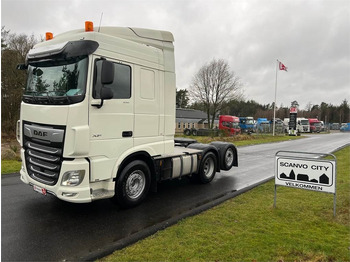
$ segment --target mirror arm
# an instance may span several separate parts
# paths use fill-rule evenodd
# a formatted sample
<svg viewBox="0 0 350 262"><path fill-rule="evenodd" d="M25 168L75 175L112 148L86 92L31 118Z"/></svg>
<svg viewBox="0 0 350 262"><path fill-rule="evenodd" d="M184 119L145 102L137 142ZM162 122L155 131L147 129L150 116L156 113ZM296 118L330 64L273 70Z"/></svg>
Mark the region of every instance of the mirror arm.
<svg viewBox="0 0 350 262"><path fill-rule="evenodd" d="M101 99L101 100L100 104L92 104L92 106L97 107L99 110L103 105L104 99Z"/></svg>
<svg viewBox="0 0 350 262"><path fill-rule="evenodd" d="M100 105L96 105L97 108L99 109L103 106L104 100L105 99L101 99L101 101Z"/></svg>

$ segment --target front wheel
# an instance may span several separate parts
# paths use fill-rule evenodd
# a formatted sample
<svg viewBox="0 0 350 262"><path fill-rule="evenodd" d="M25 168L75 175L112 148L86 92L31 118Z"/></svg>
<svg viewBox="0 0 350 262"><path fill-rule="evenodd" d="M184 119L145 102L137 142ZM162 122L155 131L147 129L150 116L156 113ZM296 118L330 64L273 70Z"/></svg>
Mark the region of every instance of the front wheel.
<svg viewBox="0 0 350 262"><path fill-rule="evenodd" d="M148 165L144 161L136 160L127 164L122 171L116 182L114 199L121 207L126 208L134 207L142 202L146 196L149 190L150 186L150 171Z"/></svg>

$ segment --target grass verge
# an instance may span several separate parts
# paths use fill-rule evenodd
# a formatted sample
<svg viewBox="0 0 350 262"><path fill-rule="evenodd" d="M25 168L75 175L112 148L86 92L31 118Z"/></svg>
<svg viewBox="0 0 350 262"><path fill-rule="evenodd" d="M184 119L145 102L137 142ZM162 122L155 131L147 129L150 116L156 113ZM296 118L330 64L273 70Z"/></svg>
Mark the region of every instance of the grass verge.
<svg viewBox="0 0 350 262"><path fill-rule="evenodd" d="M1 160L1 174L3 174L18 173L20 171L21 167L21 161L15 160Z"/></svg>
<svg viewBox="0 0 350 262"><path fill-rule="evenodd" d="M273 209L274 189L274 182L271 181L199 215L185 219L173 226L124 249L117 251L101 261L350 261L350 255L350 210L350 146L334 154L337 158L337 216L333 219L333 195L305 190L282 187L278 187L277 196L277 208Z"/></svg>
<svg viewBox="0 0 350 262"><path fill-rule="evenodd" d="M237 146L242 146L259 144L285 141L294 140L302 138L305 138L305 136L295 136L279 135L273 136L269 134L254 134L250 135L240 135L229 137L231 136L225 137L220 137L198 136L179 136L197 140L200 143L209 143L215 141L221 141L233 143Z"/></svg>

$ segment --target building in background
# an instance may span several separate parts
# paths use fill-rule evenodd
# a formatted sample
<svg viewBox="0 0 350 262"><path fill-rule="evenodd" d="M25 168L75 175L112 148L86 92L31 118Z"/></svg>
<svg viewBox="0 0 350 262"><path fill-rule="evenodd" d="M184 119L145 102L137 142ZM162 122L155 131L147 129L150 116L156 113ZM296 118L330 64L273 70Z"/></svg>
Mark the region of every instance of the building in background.
<svg viewBox="0 0 350 262"><path fill-rule="evenodd" d="M204 122L208 123L207 122L207 114L204 112L199 110L189 109L177 108L176 111L176 124L175 133L179 134L183 134L183 131L187 128L189 129L194 128L196 129L205 128L205 126Z"/></svg>

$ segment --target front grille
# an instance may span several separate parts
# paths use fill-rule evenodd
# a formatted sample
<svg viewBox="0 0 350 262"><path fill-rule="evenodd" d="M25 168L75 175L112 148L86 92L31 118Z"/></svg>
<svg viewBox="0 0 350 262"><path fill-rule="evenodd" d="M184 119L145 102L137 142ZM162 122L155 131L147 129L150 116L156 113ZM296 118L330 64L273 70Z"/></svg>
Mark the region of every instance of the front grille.
<svg viewBox="0 0 350 262"><path fill-rule="evenodd" d="M25 122L23 125L23 141L25 152L26 165L29 176L36 181L49 185L55 185L58 180L63 159L63 150L65 127L59 126L52 127L48 126Z"/></svg>

